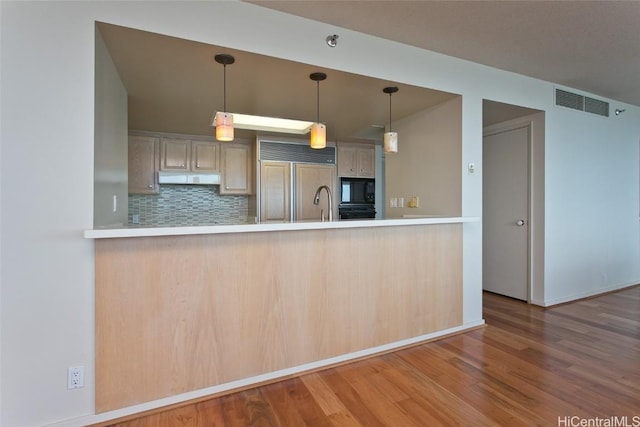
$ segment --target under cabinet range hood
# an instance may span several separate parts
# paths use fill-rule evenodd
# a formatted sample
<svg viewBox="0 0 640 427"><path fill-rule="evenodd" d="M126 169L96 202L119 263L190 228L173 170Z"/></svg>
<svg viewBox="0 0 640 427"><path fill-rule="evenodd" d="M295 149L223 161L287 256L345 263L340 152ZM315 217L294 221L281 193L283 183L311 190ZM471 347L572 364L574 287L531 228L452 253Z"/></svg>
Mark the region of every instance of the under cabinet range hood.
<svg viewBox="0 0 640 427"><path fill-rule="evenodd" d="M220 184L220 175L211 173L207 174L203 173L179 172L161 172L159 174L159 184L175 184L208 185L215 185Z"/></svg>

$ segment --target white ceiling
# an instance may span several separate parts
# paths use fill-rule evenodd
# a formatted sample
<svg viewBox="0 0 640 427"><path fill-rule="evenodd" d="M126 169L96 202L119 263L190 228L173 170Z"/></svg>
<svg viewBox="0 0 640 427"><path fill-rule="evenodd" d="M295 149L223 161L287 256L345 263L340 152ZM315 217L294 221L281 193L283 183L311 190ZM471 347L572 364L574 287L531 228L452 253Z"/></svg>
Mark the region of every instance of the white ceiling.
<svg viewBox="0 0 640 427"><path fill-rule="evenodd" d="M640 1L430 1L384 1L320 0L288 1L248 1L272 9L395 41L548 81L616 100L640 106Z"/></svg>

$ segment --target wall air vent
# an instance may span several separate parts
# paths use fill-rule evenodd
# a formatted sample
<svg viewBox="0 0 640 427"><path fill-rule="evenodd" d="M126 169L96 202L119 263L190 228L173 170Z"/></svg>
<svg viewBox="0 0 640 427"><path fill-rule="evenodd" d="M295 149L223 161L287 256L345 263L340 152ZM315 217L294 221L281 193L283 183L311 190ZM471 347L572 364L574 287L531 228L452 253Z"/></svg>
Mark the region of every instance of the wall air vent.
<svg viewBox="0 0 640 427"><path fill-rule="evenodd" d="M563 90L559 89L556 89L555 96L555 103L556 105L580 111L582 111L607 117L609 117L609 103L604 101L599 100Z"/></svg>
<svg viewBox="0 0 640 427"><path fill-rule="evenodd" d="M335 164L335 147L328 146L320 150L311 148L306 144L284 143L260 140L260 160L283 161L311 163L324 164Z"/></svg>
<svg viewBox="0 0 640 427"><path fill-rule="evenodd" d="M604 101L599 100L587 97L585 97L585 107L584 111L606 117L609 117L609 103Z"/></svg>

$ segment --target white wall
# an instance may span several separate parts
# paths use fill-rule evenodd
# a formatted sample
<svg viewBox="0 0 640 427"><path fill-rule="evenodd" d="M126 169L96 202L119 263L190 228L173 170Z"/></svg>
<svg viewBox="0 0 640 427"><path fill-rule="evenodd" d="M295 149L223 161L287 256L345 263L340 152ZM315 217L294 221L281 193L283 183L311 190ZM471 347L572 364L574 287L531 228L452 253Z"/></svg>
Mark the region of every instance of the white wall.
<svg viewBox="0 0 640 427"><path fill-rule="evenodd" d="M94 227L126 225L128 220L128 116L127 93L100 33L96 27L95 64L95 116L94 163ZM114 211L114 196L116 199Z"/></svg>
<svg viewBox="0 0 640 427"><path fill-rule="evenodd" d="M638 283L640 276L640 258L638 220L639 205L638 196L638 143L640 139L640 119L637 108L629 109L621 115L604 118L557 107L547 114L547 130L545 174L545 305L551 305ZM614 103L611 112L620 105Z"/></svg>
<svg viewBox="0 0 640 427"><path fill-rule="evenodd" d="M386 218L400 218L404 215L437 215L457 217L461 215L461 145L462 101L461 97L457 97L393 123L393 129L398 132L399 148L397 153L387 154L385 158L385 206ZM403 206L390 208L389 198L404 198ZM408 209L407 204L412 196L419 197L419 207Z"/></svg>
<svg viewBox="0 0 640 427"><path fill-rule="evenodd" d="M543 82L314 22L294 18L241 2L1 2L2 90L0 163L1 247L1 423L5 427L42 425L68 419L66 426L97 421L93 414L93 243L82 238L82 231L93 227L94 21L98 20L375 77L462 94L462 215L481 216L482 208L482 98L546 111L546 291L545 298L553 300L640 281L638 229L638 141L640 133L640 108L613 102L612 108L626 108L624 115L604 119L553 108L553 85ZM464 225L464 322L472 322L481 318L481 223ZM79 364L87 366L86 388L66 391L66 367ZM327 33L340 35L340 47L331 50L323 43ZM478 164L478 172L472 176L465 173L468 161ZM601 272L608 274L603 286Z"/></svg>

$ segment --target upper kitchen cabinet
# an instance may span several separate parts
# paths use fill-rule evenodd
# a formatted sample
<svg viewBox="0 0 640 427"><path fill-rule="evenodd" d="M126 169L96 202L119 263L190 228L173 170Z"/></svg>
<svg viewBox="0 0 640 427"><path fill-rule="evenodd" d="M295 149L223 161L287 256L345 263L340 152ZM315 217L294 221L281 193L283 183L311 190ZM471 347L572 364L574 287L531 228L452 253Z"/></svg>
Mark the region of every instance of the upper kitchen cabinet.
<svg viewBox="0 0 640 427"><path fill-rule="evenodd" d="M218 142L206 141L202 141L174 138L161 138L160 170L182 172L186 171L207 173L218 172L220 162L219 157L220 146Z"/></svg>
<svg viewBox="0 0 640 427"><path fill-rule="evenodd" d="M161 147L160 170L165 171L188 171L190 166L191 140L162 138L161 140Z"/></svg>
<svg viewBox="0 0 640 427"><path fill-rule="evenodd" d="M191 146L191 170L194 172L219 172L220 168L220 145L218 142L196 141L192 141Z"/></svg>
<svg viewBox="0 0 640 427"><path fill-rule="evenodd" d="M373 144L360 144L338 143L337 158L338 176L345 177L355 177L374 178L375 174L375 150Z"/></svg>
<svg viewBox="0 0 640 427"><path fill-rule="evenodd" d="M221 159L222 157L220 192L221 195L248 195L253 193L253 155L252 144L246 141L236 140L233 142L225 143L221 143Z"/></svg>
<svg viewBox="0 0 640 427"><path fill-rule="evenodd" d="M158 138L145 136L129 136L128 145L128 190L130 194L159 194L158 174L159 164L159 158L158 154L159 148Z"/></svg>

